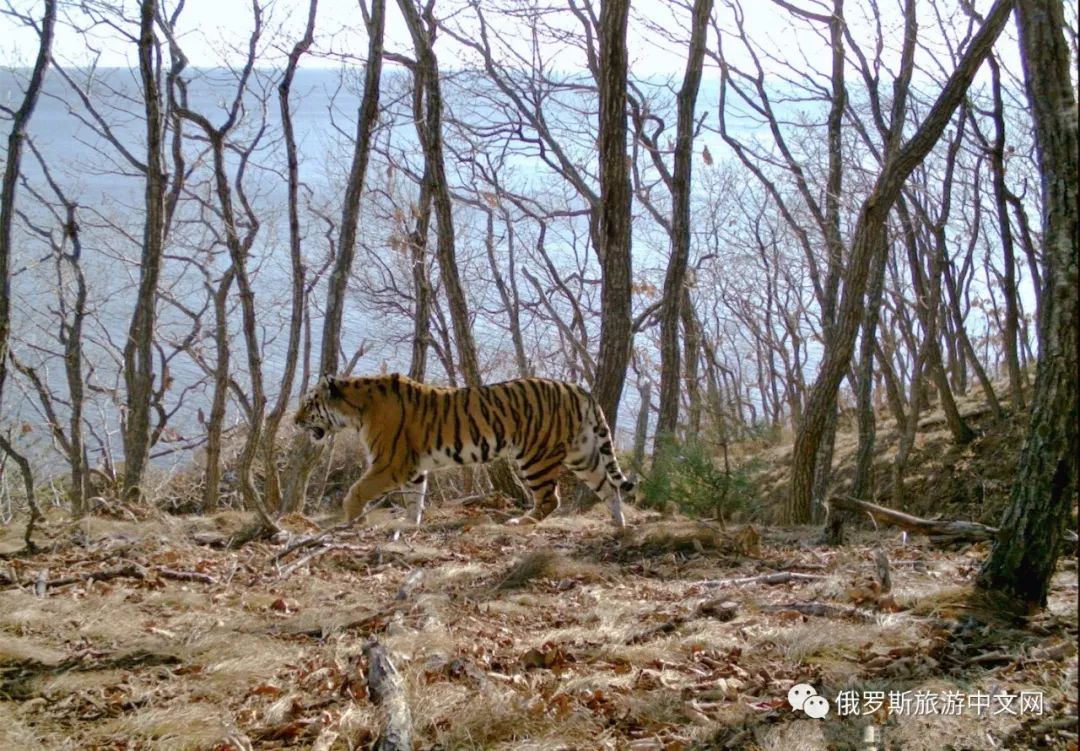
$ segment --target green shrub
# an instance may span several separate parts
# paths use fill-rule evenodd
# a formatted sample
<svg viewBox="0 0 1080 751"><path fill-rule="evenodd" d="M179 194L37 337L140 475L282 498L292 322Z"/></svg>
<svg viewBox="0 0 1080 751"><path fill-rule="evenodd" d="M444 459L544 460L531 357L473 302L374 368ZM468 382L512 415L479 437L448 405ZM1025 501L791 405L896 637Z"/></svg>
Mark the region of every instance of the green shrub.
<svg viewBox="0 0 1080 751"><path fill-rule="evenodd" d="M686 515L727 519L746 508L750 500L750 487L747 470L740 468L725 471L722 458L715 456L716 450L695 437L681 442L667 442L654 459L651 471L640 481L637 492L640 506L663 510L673 506Z"/></svg>

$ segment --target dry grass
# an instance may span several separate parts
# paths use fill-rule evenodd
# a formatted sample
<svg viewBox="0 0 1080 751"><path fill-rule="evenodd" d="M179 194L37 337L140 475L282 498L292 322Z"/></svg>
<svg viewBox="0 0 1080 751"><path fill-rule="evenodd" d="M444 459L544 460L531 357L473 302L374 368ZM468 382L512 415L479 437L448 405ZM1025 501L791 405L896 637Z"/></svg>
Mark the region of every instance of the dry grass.
<svg viewBox="0 0 1080 751"><path fill-rule="evenodd" d="M793 714L784 701L790 685L807 680L827 694L849 687L989 691L994 685L1044 690L1049 713L1076 712L1076 652L1052 646L1076 638L1076 567L1059 574L1049 612L1033 620L1002 619L994 603L972 597L970 583L983 550L946 554L914 546L901 547L889 532L839 553L807 545L813 530L748 535L744 530L634 512L630 530L613 533L601 510L521 528L490 523L479 509L435 508L430 524L391 540L392 519L339 537L326 549L301 551L274 565L277 544L251 543L236 552L199 543L229 537L245 523L240 514L134 521L91 518L78 524L80 544L2 564L24 585L0 589L0 748L86 749L358 748L373 742L383 715L367 698L359 655L365 639L376 637L389 649L404 679L419 749L817 749L857 747L865 720L849 718L814 722ZM990 748L987 733L1016 749L1033 742L1025 733L1031 717L892 719L888 736L908 749ZM871 621L801 615L774 605L823 601L847 608L847 593L871 568L872 544L888 550L901 612L875 612ZM114 568L125 560L141 564L147 577L58 586L39 599L29 586L42 567L55 576ZM823 580L725 586L716 582L780 571L817 571ZM719 597L736 603L735 618L723 622L698 606ZM161 569L209 574L213 583L162 578ZM54 520L46 532L60 543L76 528ZM305 534L311 523L294 517L287 526ZM1066 748L1070 738L1054 735L1046 747ZM983 663L973 658L996 652L1005 656Z"/></svg>

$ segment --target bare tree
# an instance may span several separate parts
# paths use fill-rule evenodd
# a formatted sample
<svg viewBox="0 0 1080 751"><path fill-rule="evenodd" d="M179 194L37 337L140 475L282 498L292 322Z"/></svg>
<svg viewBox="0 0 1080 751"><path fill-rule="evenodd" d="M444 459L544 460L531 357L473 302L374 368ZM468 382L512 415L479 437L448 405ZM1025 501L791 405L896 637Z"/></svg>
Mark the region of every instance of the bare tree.
<svg viewBox="0 0 1080 751"><path fill-rule="evenodd" d="M424 91L423 121L417 120L417 133L425 156L425 169L430 171L437 235L437 254L442 282L448 302L461 371L467 386L480 386L480 368L474 340L471 332L468 308L457 264L451 197L446 175L442 139L442 97L438 66L433 47L436 26L433 14L434 0L427 0L423 8L423 19L413 0L399 0L398 4L406 21L413 43L416 56L415 74Z"/></svg>
<svg viewBox="0 0 1080 751"><path fill-rule="evenodd" d="M864 296L871 259L883 225L907 178L926 156L942 134L962 100L972 79L1004 27L1012 8L1012 0L998 0L977 32L922 123L892 158L887 158L870 194L860 209L853 235L850 255L844 276L843 295L838 310L836 329L825 351L817 379L808 396L803 418L795 439L790 497L786 512L789 521L802 524L810 520L815 458L830 414L835 407L837 390L849 367L864 308ZM896 99L902 100L904 91L898 91Z"/></svg>
<svg viewBox="0 0 1080 751"><path fill-rule="evenodd" d="M689 305L684 288L691 244L691 201L693 152L696 119L695 110L704 62L709 20L712 10L712 0L695 0L691 13L691 34L683 82L677 96L677 119L673 170L667 180L672 198L671 238L672 249L664 282L662 306L660 312L660 336L661 374L659 386L659 414L656 427L656 445L653 455L658 454L662 442L673 437L678 421L682 372L679 347L680 314L684 304Z"/></svg>
<svg viewBox="0 0 1080 751"><path fill-rule="evenodd" d="M126 409L124 417L124 489L129 498L137 498L141 492L143 476L150 453L150 421L154 372L153 342L157 293L165 242L167 178L164 167L164 139L165 121L158 64L160 47L154 30L159 7L156 0L141 0L138 45L139 70L145 117L146 146L144 207L145 211L138 291L124 349L124 371L126 390Z"/></svg>
<svg viewBox="0 0 1080 751"><path fill-rule="evenodd" d="M173 32L175 16L160 26L168 38L174 65L169 77L169 103L180 118L191 123L203 133L210 147L213 187L231 265L229 270L236 282L240 305L242 332L246 348L249 391L248 430L237 468L240 487L247 509L256 513L264 527L274 529L266 499L255 487L253 473L255 459L262 445L267 397L265 392L261 344L257 319L255 294L249 266L249 257L261 225L245 191L244 178L250 158L260 140L263 128L259 128L249 143L238 149L239 157L233 174L225 159L232 132L240 120L244 98L255 66L257 45L262 33L262 9L257 0L252 0L253 28L248 40L246 59L237 77L235 93L221 124L215 126L208 117L190 107L186 81L180 76L185 66L185 57Z"/></svg>
<svg viewBox="0 0 1080 751"><path fill-rule="evenodd" d="M282 513L300 510L302 497L282 493L276 461L276 439L280 423L290 402L300 354L300 342L305 300L305 273L301 245L302 240L299 214L300 194L299 163L290 102L292 84L301 59L313 44L318 0L309 0L307 19L303 37L296 42L289 54L285 70L278 86L278 101L285 145L287 167L289 244L291 275L291 298L288 337L285 356L285 370L276 403L267 416L263 455L268 480L266 490L268 507Z"/></svg>
<svg viewBox="0 0 1080 751"><path fill-rule="evenodd" d="M16 204L16 193L21 164L22 148L26 138L27 128L39 98L51 57L57 10L57 0L46 0L40 25L28 17L17 14L10 6L3 12L16 17L23 23L35 29L38 34L38 49L31 75L20 106L13 112L5 107L1 110L13 120L8 134L4 172L0 189L0 405L2 405L10 343L12 231ZM33 494L33 480L28 460L17 451L6 436L0 433L0 448L16 462L23 476L30 516L24 538L27 547L33 549L31 537L39 512Z"/></svg>
<svg viewBox="0 0 1080 751"><path fill-rule="evenodd" d="M364 77L364 87L357 115L350 172L347 179L336 251L329 278L319 361L320 373L337 373L341 365L341 330L347 285L355 253L361 202L374 133L378 120L386 5L385 0L372 0L370 8L361 0L359 4L368 36L368 46ZM283 504L288 508L302 509L307 491L307 482L317 450L305 436L294 445L288 468L288 481L283 494Z"/></svg>

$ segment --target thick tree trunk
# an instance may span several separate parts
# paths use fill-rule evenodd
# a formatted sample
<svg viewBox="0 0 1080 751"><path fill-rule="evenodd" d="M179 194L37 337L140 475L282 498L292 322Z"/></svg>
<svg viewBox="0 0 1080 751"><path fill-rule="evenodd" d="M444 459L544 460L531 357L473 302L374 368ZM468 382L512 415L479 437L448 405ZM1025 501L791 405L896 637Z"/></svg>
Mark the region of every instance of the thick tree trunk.
<svg viewBox="0 0 1080 751"><path fill-rule="evenodd" d="M618 410L631 352L632 330L632 266L631 253L632 191L628 167L626 114L627 64L626 34L630 0L603 0L600 13L598 81L599 93L599 177L601 189L599 213L595 235L601 270L601 325L596 377L593 392L613 430L617 427Z"/></svg>
<svg viewBox="0 0 1080 751"><path fill-rule="evenodd" d="M1078 151L1076 105L1070 75L1070 51L1064 36L1064 5L1056 0L1017 0L1017 13L1027 93L1033 116L1043 196L1044 289L1039 330L1040 350L1028 432L1022 449L1010 505L1003 520L1001 532L980 575L979 585L1002 591L1035 605L1045 606L1062 539L1076 499L1078 460L1078 322L1080 307L1077 285L1080 262L1080 230L1078 226Z"/></svg>
<svg viewBox="0 0 1080 751"><path fill-rule="evenodd" d="M684 368L688 407L686 426L688 434L697 435L701 432L702 411L702 401L699 374L702 334L688 289L684 289L680 307L684 340Z"/></svg>

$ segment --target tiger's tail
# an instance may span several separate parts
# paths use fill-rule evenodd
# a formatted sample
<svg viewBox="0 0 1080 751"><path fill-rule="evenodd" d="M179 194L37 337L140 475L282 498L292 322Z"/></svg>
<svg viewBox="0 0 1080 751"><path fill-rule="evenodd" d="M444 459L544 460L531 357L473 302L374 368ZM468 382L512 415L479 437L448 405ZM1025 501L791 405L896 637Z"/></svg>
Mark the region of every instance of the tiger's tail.
<svg viewBox="0 0 1080 751"><path fill-rule="evenodd" d="M632 496L635 486L622 472L614 452L611 430L601 407L592 395L584 393L587 400L585 417L573 455L568 458L568 465L580 479L584 482L608 504L614 523L620 527L626 526L621 507L622 495Z"/></svg>

